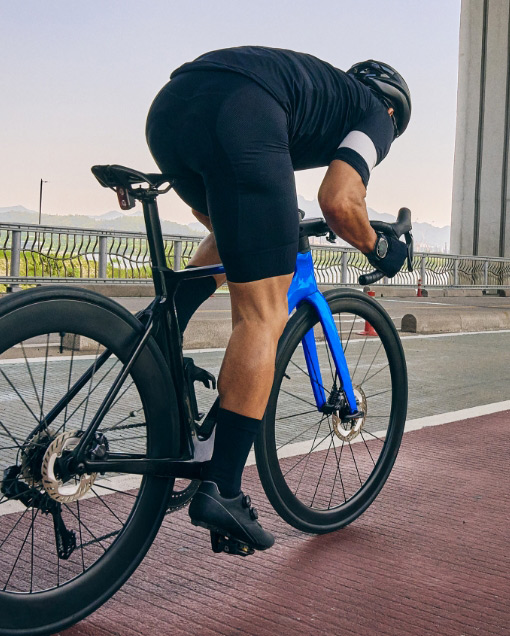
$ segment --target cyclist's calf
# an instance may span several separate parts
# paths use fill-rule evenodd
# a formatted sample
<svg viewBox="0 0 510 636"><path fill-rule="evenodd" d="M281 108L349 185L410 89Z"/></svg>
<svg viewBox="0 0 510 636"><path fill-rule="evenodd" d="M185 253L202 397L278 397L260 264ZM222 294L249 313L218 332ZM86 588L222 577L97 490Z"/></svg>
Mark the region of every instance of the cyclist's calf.
<svg viewBox="0 0 510 636"><path fill-rule="evenodd" d="M229 342L218 382L218 386L222 408L228 409L251 418L262 419L272 384L277 343L286 323L288 315L287 294L293 274L282 276L245 283L230 283L232 310L233 333Z"/></svg>

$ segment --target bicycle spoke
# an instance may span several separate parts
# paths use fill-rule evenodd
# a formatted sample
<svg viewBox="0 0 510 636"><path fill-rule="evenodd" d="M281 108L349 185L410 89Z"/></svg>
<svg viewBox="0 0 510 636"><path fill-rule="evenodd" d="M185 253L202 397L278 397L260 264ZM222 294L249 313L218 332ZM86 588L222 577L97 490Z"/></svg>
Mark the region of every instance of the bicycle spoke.
<svg viewBox="0 0 510 636"><path fill-rule="evenodd" d="M296 363L292 360L289 361L295 366L304 374L308 377L316 384L329 394L331 392L319 382L317 378L311 378L311 377L308 372L303 369Z"/></svg>
<svg viewBox="0 0 510 636"><path fill-rule="evenodd" d="M375 397L381 395L385 394L392 391L391 387L390 389L385 390L380 392L369 395L365 395L367 399Z"/></svg>
<svg viewBox="0 0 510 636"><path fill-rule="evenodd" d="M34 510L32 507L32 513L31 536L31 566L30 571L31 569L30 576L30 591L32 594L33 588L33 584L34 562Z"/></svg>
<svg viewBox="0 0 510 636"><path fill-rule="evenodd" d="M312 448L308 451L307 455L303 455L300 460L295 464L288 470L284 473L284 477L297 467L305 458L305 457L310 455L319 445L326 440L329 435L329 433L323 438L315 445L312 444Z"/></svg>
<svg viewBox="0 0 510 636"><path fill-rule="evenodd" d="M382 371L388 368L389 368L389 364L387 364L383 367L382 367L372 375L363 382L368 382L376 376Z"/></svg>
<svg viewBox="0 0 510 636"><path fill-rule="evenodd" d="M104 501L102 497L98 495L97 491L92 487L91 490L101 502L119 522L122 525L123 522L121 520L113 511L109 505Z"/></svg>
<svg viewBox="0 0 510 636"><path fill-rule="evenodd" d="M121 400L128 390L133 386L134 382L131 382L118 396L112 404L110 408L110 411L113 410L113 409L117 403Z"/></svg>
<svg viewBox="0 0 510 636"><path fill-rule="evenodd" d="M370 365L369 366L362 381L361 380L360 386L364 386L363 385L366 380L368 374L374 363L377 356L383 345L381 341L378 347Z"/></svg>
<svg viewBox="0 0 510 636"><path fill-rule="evenodd" d="M285 394L291 397L301 401L309 405L309 406L316 407L316 405L302 398L287 391L283 389L282 388L280 392Z"/></svg>
<svg viewBox="0 0 510 636"><path fill-rule="evenodd" d="M339 476L342 488L343 495L344 499L344 504L347 500L344 485L341 473L340 465L342 453L344 445L343 440L340 449L340 458L337 454L336 448L334 445L334 451L337 467L334 478L330 498L328 505L328 508L330 508L333 496L336 480L337 475Z"/></svg>
<svg viewBox="0 0 510 636"><path fill-rule="evenodd" d="M22 514L17 520L7 535L0 544L0 550L18 525L22 520L25 515L28 511L28 508L25 508L24 512Z"/></svg>
<svg viewBox="0 0 510 636"><path fill-rule="evenodd" d="M103 489L116 493L134 498L137 498L138 495L110 487L103 484L99 482L100 483L96 483L96 487Z"/></svg>
<svg viewBox="0 0 510 636"><path fill-rule="evenodd" d="M354 371L351 376L352 378L353 383L356 373L357 370L366 345L368 340L366 339L365 339L362 346L361 351L358 357Z"/></svg>
<svg viewBox="0 0 510 636"><path fill-rule="evenodd" d="M352 324L350 328L349 334L346 342L344 350L344 354L345 354L351 338L355 323L356 315L353 315L353 319Z"/></svg>
<svg viewBox="0 0 510 636"><path fill-rule="evenodd" d="M295 418L295 417L310 414L319 412L318 411L315 407L315 409L294 414L284 416L277 418L277 421L282 421L286 419Z"/></svg>
<svg viewBox="0 0 510 636"><path fill-rule="evenodd" d="M3 591L7 591L6 590L18 561L25 546L29 535L33 526L35 517L36 517L38 512L37 510L28 529L22 544L12 568L8 578L3 588Z"/></svg>
<svg viewBox="0 0 510 636"><path fill-rule="evenodd" d="M364 485L363 484L358 468L358 467L354 454L352 446L352 444L348 443L348 446L350 450L353 461L355 466L359 481L360 481L360 486Z"/></svg>
<svg viewBox="0 0 510 636"><path fill-rule="evenodd" d="M12 383L3 370L4 369L0 369L0 373L8 383L20 399L21 401L27 409L31 414L37 423L39 424L40 422L38 418L32 410L28 404L23 397Z"/></svg>
<svg viewBox="0 0 510 636"><path fill-rule="evenodd" d="M73 334L72 344L71 349L71 358L69 368L68 378L67 393L69 393L71 386L72 371L73 369L75 351L76 343L76 334ZM67 421L68 409L69 405L69 401L66 403L63 418L65 423Z"/></svg>
<svg viewBox="0 0 510 636"><path fill-rule="evenodd" d="M294 492L295 496L300 487L303 476L308 465L308 463L311 453L308 453L306 457L307 457L302 473L297 486ZM316 433L314 440L314 442L316 438L320 429L321 422L320 424L319 422L319 426ZM312 441L312 445L313 447L313 443Z"/></svg>
<svg viewBox="0 0 510 636"><path fill-rule="evenodd" d="M365 433L369 435L374 439L375 439L384 443L385 442L385 438L382 438L375 435L369 431L368 430L364 430Z"/></svg>
<svg viewBox="0 0 510 636"><path fill-rule="evenodd" d="M335 367L335 372L333 373L331 357L330 358L329 346L326 346L326 351L330 368L332 379L333 384L332 385L335 389L337 386L338 376L338 372Z"/></svg>
<svg viewBox="0 0 510 636"><path fill-rule="evenodd" d="M64 504L65 508L73 515L80 525L81 526L82 525L84 529L88 532L95 542L102 548L104 552L106 552L106 548L100 543L101 539L98 539L94 534L80 518L74 512L69 506L68 504Z"/></svg>
<svg viewBox="0 0 510 636"><path fill-rule="evenodd" d="M0 426L5 432L8 437L16 444L16 448L21 449L22 447L20 443L18 441L11 433L6 427L2 421L0 421Z"/></svg>
<svg viewBox="0 0 510 636"><path fill-rule="evenodd" d="M375 460L374 460L371 452L370 451L368 444L363 435L363 431L360 431L360 433L361 437L369 455L372 462L375 467Z"/></svg>
<svg viewBox="0 0 510 636"><path fill-rule="evenodd" d="M50 334L47 334L46 349L45 362L44 366L43 379L42 391L40 407L40 420L43 421L44 403L47 376L48 356L49 346L49 342Z"/></svg>
<svg viewBox="0 0 510 636"><path fill-rule="evenodd" d="M320 475L316 485L315 491L310 504L310 507L314 507L313 506L322 477L329 455L330 450L332 445L334 446L334 439L331 431L331 427L330 426L331 440L327 450L326 456L325 456ZM329 425L329 420L328 423Z"/></svg>
<svg viewBox="0 0 510 636"><path fill-rule="evenodd" d="M65 419L63 424L57 429L57 433L65 429L67 422L71 420L71 419L96 390L117 364L118 359L112 366L109 370L98 382L90 392L90 394L86 395L78 405L74 409L70 415ZM96 361L93 367L98 362L96 357Z"/></svg>
<svg viewBox="0 0 510 636"><path fill-rule="evenodd" d="M21 342L21 347L24 358L32 385L39 406L42 413L42 405L39 396L32 373L32 371L25 351L24 344L25 343Z"/></svg>
<svg viewBox="0 0 510 636"><path fill-rule="evenodd" d="M80 523L79 525L80 547L81 556L82 568L82 572L85 572L85 567L84 552L83 545L82 528ZM80 502L78 499L77 504L77 508L78 516L81 517L80 508Z"/></svg>
<svg viewBox="0 0 510 636"><path fill-rule="evenodd" d="M88 383L88 392L85 406L81 424L81 430L83 431L90 398L91 390L94 380L96 370L97 362L99 355L99 342L96 352L96 358L94 362L92 373L91 377Z"/></svg>

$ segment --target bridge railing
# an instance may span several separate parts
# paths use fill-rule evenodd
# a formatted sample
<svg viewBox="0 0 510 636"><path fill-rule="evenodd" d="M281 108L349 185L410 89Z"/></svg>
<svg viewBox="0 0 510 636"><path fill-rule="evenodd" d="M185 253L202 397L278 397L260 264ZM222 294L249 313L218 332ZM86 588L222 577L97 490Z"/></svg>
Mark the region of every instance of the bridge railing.
<svg viewBox="0 0 510 636"><path fill-rule="evenodd" d="M141 232L123 232L20 224L0 223L0 285L12 285L66 282L150 283L151 266L146 235ZM510 287L510 259L474 256L416 253L414 257L414 271L400 273L391 280L383 279L380 284L416 287L420 278L424 287L462 287L499 288ZM311 247L319 283L356 286L359 275L372 269L365 256L352 248L319 245ZM194 236L163 235L168 265L175 269L183 269L197 248L202 237Z"/></svg>

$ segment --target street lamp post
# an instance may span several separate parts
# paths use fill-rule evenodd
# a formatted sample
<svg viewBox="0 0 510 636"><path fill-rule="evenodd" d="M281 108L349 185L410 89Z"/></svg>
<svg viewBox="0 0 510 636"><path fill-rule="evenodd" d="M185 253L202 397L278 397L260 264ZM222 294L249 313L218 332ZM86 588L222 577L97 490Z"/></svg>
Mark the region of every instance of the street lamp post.
<svg viewBox="0 0 510 636"><path fill-rule="evenodd" d="M41 178L40 183L40 189L39 208L39 225L41 225L42 211L42 198L43 184L49 182L47 181L46 181Z"/></svg>

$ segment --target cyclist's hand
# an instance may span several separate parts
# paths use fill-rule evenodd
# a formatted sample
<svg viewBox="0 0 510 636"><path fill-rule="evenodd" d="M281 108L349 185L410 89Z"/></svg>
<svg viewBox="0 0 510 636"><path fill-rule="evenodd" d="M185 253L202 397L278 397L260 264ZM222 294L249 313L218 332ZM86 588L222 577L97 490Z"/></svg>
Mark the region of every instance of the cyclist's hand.
<svg viewBox="0 0 510 636"><path fill-rule="evenodd" d="M396 275L401 269L408 255L408 248L406 244L398 239L394 233L377 232L377 240L374 249L366 255L372 266L384 273L384 275L390 278Z"/></svg>

